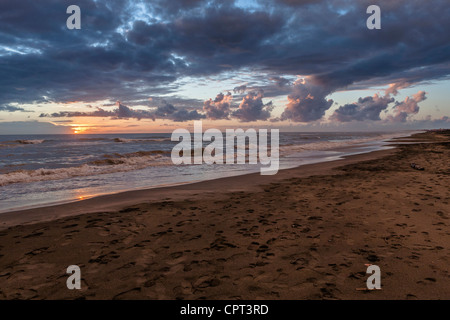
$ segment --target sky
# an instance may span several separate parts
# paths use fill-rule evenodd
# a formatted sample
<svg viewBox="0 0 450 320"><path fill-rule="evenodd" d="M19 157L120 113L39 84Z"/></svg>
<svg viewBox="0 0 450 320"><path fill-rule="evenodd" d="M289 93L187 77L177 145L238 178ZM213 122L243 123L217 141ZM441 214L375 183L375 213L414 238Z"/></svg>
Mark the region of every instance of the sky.
<svg viewBox="0 0 450 320"><path fill-rule="evenodd" d="M283 131L382 131L450 128L450 110L448 94L450 87L450 8L448 0L425 1L421 0L249 0L150 0L1 0L0 5L0 134L46 134L170 132L178 128L190 128L195 120L203 120L203 128L277 128ZM381 10L381 29L367 29L366 22L370 15L366 12L368 5L377 4ZM66 22L70 15L65 11L70 5L77 5L81 10L81 29L67 29Z"/></svg>

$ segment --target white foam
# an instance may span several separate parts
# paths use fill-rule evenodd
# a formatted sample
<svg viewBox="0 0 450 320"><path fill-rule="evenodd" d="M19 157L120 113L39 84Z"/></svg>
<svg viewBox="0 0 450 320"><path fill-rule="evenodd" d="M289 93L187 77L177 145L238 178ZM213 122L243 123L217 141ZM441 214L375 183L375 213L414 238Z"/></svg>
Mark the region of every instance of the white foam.
<svg viewBox="0 0 450 320"><path fill-rule="evenodd" d="M323 151L327 150L354 146L379 141L385 141L390 139L407 136L411 134L399 133L392 133L390 134L381 134L377 136L358 139L353 139L338 141L324 141L304 144L298 145L288 145L280 146L280 152L284 155L300 152L307 151Z"/></svg>
<svg viewBox="0 0 450 320"><path fill-rule="evenodd" d="M121 163L106 165L100 165L84 164L80 166L74 167L51 169L46 169L42 168L35 170L20 170L4 174L0 174L0 186L16 183L27 183L40 181L57 180L66 179L75 177L114 173L117 172L124 172L142 169L147 167L162 166L171 164L170 158L159 155L124 158L119 158Z"/></svg>
<svg viewBox="0 0 450 320"><path fill-rule="evenodd" d="M24 144L40 144L44 142L46 140L16 140L17 143Z"/></svg>
<svg viewBox="0 0 450 320"><path fill-rule="evenodd" d="M171 139L169 138L151 138L143 139L145 138L137 139L118 138L115 138L114 141L117 142L123 143L140 142L158 142L171 141Z"/></svg>

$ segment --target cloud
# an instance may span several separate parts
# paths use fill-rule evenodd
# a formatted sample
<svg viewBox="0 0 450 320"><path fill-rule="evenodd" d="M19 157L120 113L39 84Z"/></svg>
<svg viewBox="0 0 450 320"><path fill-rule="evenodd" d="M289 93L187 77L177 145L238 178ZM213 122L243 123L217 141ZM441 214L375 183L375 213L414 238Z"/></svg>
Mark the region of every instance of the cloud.
<svg viewBox="0 0 450 320"><path fill-rule="evenodd" d="M118 109L115 109L115 112L117 112L117 118L120 119L124 119L135 118L138 120L140 120L144 118L146 119L150 119L155 120L155 115L152 113L148 111L142 110L134 110L118 102Z"/></svg>
<svg viewBox="0 0 450 320"><path fill-rule="evenodd" d="M322 0L279 0L279 2L283 3L290 6L302 6L306 5L320 2Z"/></svg>
<svg viewBox="0 0 450 320"><path fill-rule="evenodd" d="M389 104L395 101L395 99L390 97L389 95L382 97L377 94L373 96L369 96L364 98L359 98L358 102L341 106L335 110L330 119L341 122L358 121L364 121L366 120L377 121L381 120L380 113L388 108Z"/></svg>
<svg viewBox="0 0 450 320"><path fill-rule="evenodd" d="M7 106L0 106L0 113L1 111L10 112L35 112L33 111L26 110L22 108L9 105L5 105Z"/></svg>
<svg viewBox="0 0 450 320"><path fill-rule="evenodd" d="M164 101L164 105L157 107L157 109L155 112L155 116L160 117L166 117L173 114L176 110L176 109L173 105L168 103Z"/></svg>
<svg viewBox="0 0 450 320"><path fill-rule="evenodd" d="M389 84L389 87L385 90L385 94L388 95L396 95L398 94L398 90L409 87L411 85L410 83L403 81L399 81L401 82L393 83Z"/></svg>
<svg viewBox="0 0 450 320"><path fill-rule="evenodd" d="M422 101L426 100L426 92L420 91L411 97L406 97L403 102L396 102L394 109L395 114L393 116L389 116L388 119L389 121L398 122L405 122L410 115L418 113L420 109L418 103L422 102Z"/></svg>
<svg viewBox="0 0 450 320"><path fill-rule="evenodd" d="M386 116L386 122L405 122L410 115L417 114L419 110L419 106L418 104L426 99L426 94L424 91L420 91L411 97L406 97L404 101L400 102L395 100L390 94L397 94L397 89L403 85L392 84L386 91L387 95L383 96L376 95L363 98L359 98L357 102L351 104L347 104L336 109L330 117L330 120L341 122L360 121L367 121L365 120L377 121L381 120L380 116L381 112L386 111L391 103L394 103L393 109L395 114Z"/></svg>
<svg viewBox="0 0 450 320"><path fill-rule="evenodd" d="M183 108L176 108L172 105L167 103L161 106L157 107L155 111L141 110L133 109L124 105L119 100L116 104L116 108L110 111L97 107L95 111L88 112L72 111L62 111L49 114L47 113L41 113L39 117L43 118L48 117L52 118L75 117L108 117L114 120L121 119L135 119L139 120L144 119L150 119L154 121L157 119L165 119L172 120L176 122L204 119L205 115L198 113L197 109L190 110Z"/></svg>
<svg viewBox="0 0 450 320"><path fill-rule="evenodd" d="M247 86L245 85L240 85L242 86L238 86L233 89L233 92L236 93L241 93L241 94L245 92L247 88Z"/></svg>
<svg viewBox="0 0 450 320"><path fill-rule="evenodd" d="M178 108L171 104L163 100L162 105L158 106L154 112L146 111L139 110L139 113L144 113L149 118L154 120L157 119L165 119L172 120L176 122L181 122L193 120L199 120L205 118L205 115L201 114L196 110L188 107Z"/></svg>
<svg viewBox="0 0 450 320"><path fill-rule="evenodd" d="M238 119L243 122L247 122L259 120L268 120L271 115L270 113L273 108L272 102L271 101L265 104L264 104L262 100L263 96L263 91L255 92L251 91L242 100L237 110L233 111L232 114L233 117Z"/></svg>
<svg viewBox="0 0 450 320"><path fill-rule="evenodd" d="M233 97L229 91L226 95L219 93L214 100L211 99L204 101L203 109L208 119L216 120L221 119L229 119L231 108L231 104Z"/></svg>
<svg viewBox="0 0 450 320"><path fill-rule="evenodd" d="M170 115L169 119L170 119L176 122L180 122L194 120L198 120L203 119L206 117L202 114L198 113L198 111L197 110L193 110L179 109L171 115Z"/></svg>
<svg viewBox="0 0 450 320"><path fill-rule="evenodd" d="M444 129L450 129L450 118L447 116L443 116L439 118L435 119L432 119L431 116L427 116L425 119L405 121L406 122L390 122L390 124L394 125L398 128L401 124L404 128L427 129L441 128Z"/></svg>
<svg viewBox="0 0 450 320"><path fill-rule="evenodd" d="M290 84L290 81L288 79L278 76L272 76L274 77L270 77L269 79L275 82L278 87L282 87L286 86Z"/></svg>
<svg viewBox="0 0 450 320"><path fill-rule="evenodd" d="M55 113L50 114L42 113L40 115L41 118L46 117L58 118L63 117L109 117L113 119L128 119L133 118L138 120L145 119L150 119L155 120L155 114L149 111L143 110L135 110L123 105L119 100L116 104L117 108L111 111L105 110L101 108L97 107L95 111L90 112L68 111L62 111Z"/></svg>
<svg viewBox="0 0 450 320"><path fill-rule="evenodd" d="M307 122L319 120L332 105L334 101L326 98L332 91L328 88L319 84L315 84L314 81L308 80L300 79L295 82L292 93L288 97L288 103L284 111L281 116L281 120L291 120L297 122Z"/></svg>
<svg viewBox="0 0 450 320"><path fill-rule="evenodd" d="M306 122L319 120L330 107L330 101L325 98L336 90L361 89L392 83L385 93L394 96L400 89L426 81L450 79L450 48L448 44L448 32L450 25L448 0L435 0L431 6L420 0L380 0L376 3L388 14L382 14L382 29L374 32L365 28L366 10L371 1L281 0L262 0L243 5L237 1L205 0L138 1L122 0L76 0L82 10L82 29L80 33L65 29L65 8L72 3L68 0L21 0L1 0L0 5L0 18L2 25L0 36L0 104L80 101L88 103L103 100L122 101L130 110L121 107L113 117L150 118L151 114L130 108L146 100L150 95L167 97L176 93L182 80L203 81L212 77L238 77L237 81L252 83L251 77L265 76L275 82L274 89L264 91L267 98L280 93L287 94L290 77L298 75L314 80L314 84L293 85L282 119ZM183 108L191 111L167 114L163 117L198 117L190 105ZM347 107L349 112L358 112L357 107ZM265 118L267 113L249 115ZM94 112L99 115L108 111L99 109ZM247 74L240 79L237 75L243 71ZM246 119L242 110L240 118Z"/></svg>
<svg viewBox="0 0 450 320"><path fill-rule="evenodd" d="M443 124L449 124L450 126L450 117L446 116L444 116L439 119L435 121L438 121Z"/></svg>
<svg viewBox="0 0 450 320"><path fill-rule="evenodd" d="M405 112L409 114L414 114L418 112L419 108L418 103L424 101L426 98L426 92L422 91L419 91L419 92L413 95L412 98L408 97L406 97L404 101L400 103L396 104L395 110L401 112Z"/></svg>

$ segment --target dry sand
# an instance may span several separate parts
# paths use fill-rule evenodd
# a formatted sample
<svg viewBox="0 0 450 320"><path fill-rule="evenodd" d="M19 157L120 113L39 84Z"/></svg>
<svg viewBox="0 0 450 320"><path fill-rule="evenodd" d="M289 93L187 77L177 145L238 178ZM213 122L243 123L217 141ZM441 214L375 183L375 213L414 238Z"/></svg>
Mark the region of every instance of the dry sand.
<svg viewBox="0 0 450 320"><path fill-rule="evenodd" d="M342 160L285 170L274 176L247 175L170 188L138 191L100 197L75 203L0 215L0 299L315 299L450 299L450 223L449 219L450 181L450 131L418 134L393 150L354 156ZM377 264L381 269L381 290L363 290L367 277L365 264ZM81 268L82 290L66 289L66 267L75 264ZM424 171L413 170L410 166L411 161L425 167Z"/></svg>

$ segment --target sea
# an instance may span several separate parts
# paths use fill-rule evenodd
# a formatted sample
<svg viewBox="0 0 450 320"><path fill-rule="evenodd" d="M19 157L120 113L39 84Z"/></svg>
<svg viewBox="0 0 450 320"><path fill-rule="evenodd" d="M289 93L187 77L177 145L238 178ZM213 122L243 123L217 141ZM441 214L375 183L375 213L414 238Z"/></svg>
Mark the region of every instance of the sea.
<svg viewBox="0 0 450 320"><path fill-rule="evenodd" d="M191 164L174 165L171 159L171 151L178 141L171 141L171 133L150 133L146 134L89 134L55 135L0 135L0 213L5 212L77 201L101 195L133 190L154 188L192 183L224 177L237 176L260 171L260 164ZM279 132L280 170L308 164L336 160L346 156L390 148L389 140L410 135L415 132L338 132L317 133Z"/></svg>

